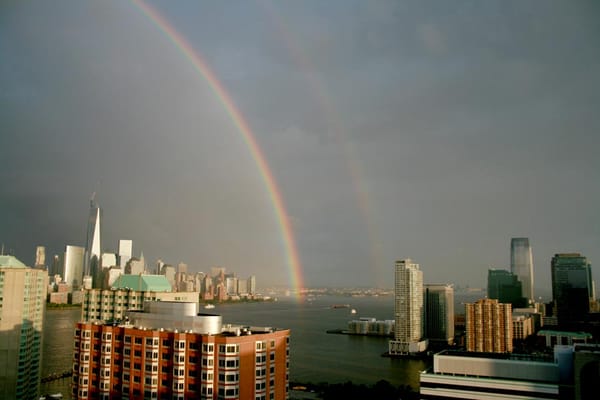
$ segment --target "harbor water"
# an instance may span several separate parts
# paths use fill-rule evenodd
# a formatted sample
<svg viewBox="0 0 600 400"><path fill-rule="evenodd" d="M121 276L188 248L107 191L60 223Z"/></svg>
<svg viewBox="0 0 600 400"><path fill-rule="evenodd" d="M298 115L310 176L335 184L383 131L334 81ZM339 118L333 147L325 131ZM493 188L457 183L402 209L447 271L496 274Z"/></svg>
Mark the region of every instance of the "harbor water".
<svg viewBox="0 0 600 400"><path fill-rule="evenodd" d="M373 384L383 379L395 385L410 385L413 389L418 390L419 372L427 368L427 364L424 360L382 358L388 347L388 338L332 334L327 334L326 330L346 329L348 321L362 317L373 317L380 320L393 319L393 296L368 297L318 296L301 302L285 297L272 302L217 304L215 308L205 311L223 315L223 323L241 324L253 326L266 326L291 329L290 370L290 380L295 382L312 383L326 382L331 383L353 382L363 384ZM46 314L44 333L44 347L42 377L72 369L72 356L74 323L80 318L80 309L49 309ZM41 393L62 393L65 399L70 398L70 377L42 384ZM348 304L349 307L333 308L334 304ZM350 313L353 308L357 314Z"/></svg>

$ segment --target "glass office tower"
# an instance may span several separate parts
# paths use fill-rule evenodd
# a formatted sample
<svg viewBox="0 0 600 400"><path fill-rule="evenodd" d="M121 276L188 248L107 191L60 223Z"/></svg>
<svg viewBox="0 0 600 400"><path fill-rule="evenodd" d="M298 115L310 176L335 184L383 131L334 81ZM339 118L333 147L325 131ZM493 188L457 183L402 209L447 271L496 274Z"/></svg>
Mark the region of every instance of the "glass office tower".
<svg viewBox="0 0 600 400"><path fill-rule="evenodd" d="M511 238L511 273L517 276L522 285L522 297L526 298L529 302L534 302L534 280L533 269L532 250L528 238Z"/></svg>
<svg viewBox="0 0 600 400"><path fill-rule="evenodd" d="M553 256L551 263L552 285L553 300L556 308L556 315L560 324L584 320L590 309L590 301L594 299L594 292L591 273L591 265L588 263L587 258L578 253L564 253Z"/></svg>

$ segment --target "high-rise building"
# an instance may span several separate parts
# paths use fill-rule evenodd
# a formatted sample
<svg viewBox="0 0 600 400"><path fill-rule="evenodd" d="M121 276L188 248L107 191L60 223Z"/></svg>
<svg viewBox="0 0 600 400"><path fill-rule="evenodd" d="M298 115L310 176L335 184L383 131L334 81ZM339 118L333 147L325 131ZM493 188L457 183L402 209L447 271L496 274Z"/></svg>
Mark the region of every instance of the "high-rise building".
<svg viewBox="0 0 600 400"><path fill-rule="evenodd" d="M90 398L209 399L268 399L283 400L288 398L289 382L289 329L223 325L221 315L198 314L198 303L183 303L158 301L144 303L144 312L128 312L129 324L104 324L80 322L76 324L73 375L73 398L81 400Z"/></svg>
<svg viewBox="0 0 600 400"><path fill-rule="evenodd" d="M522 296L529 302L534 302L534 282L533 265L532 250L528 238L511 238L511 272L517 276L522 285Z"/></svg>
<svg viewBox="0 0 600 400"><path fill-rule="evenodd" d="M488 269L488 284L487 288L488 298L499 300L500 303L508 303L512 304L514 308L523 307L527 306L528 300L522 297L522 284L516 275L506 270Z"/></svg>
<svg viewBox="0 0 600 400"><path fill-rule="evenodd" d="M144 262L134 257L129 260L124 270L125 274L131 274L133 275L144 274L146 273L145 269L145 265Z"/></svg>
<svg viewBox="0 0 600 400"><path fill-rule="evenodd" d="M156 274L162 274L162 269L165 264L162 260L158 259L156 263Z"/></svg>
<svg viewBox="0 0 600 400"><path fill-rule="evenodd" d="M590 309L590 301L593 301L595 297L593 286L591 271L591 266L586 257L578 253L564 253L562 254L556 254L551 261L552 290L555 307L555 314L560 324L584 320Z"/></svg>
<svg viewBox="0 0 600 400"><path fill-rule="evenodd" d="M434 341L443 342L447 344L452 344L454 340L454 289L451 285L443 284L428 284L424 286L425 288L424 298L425 306L425 337L430 341Z"/></svg>
<svg viewBox="0 0 600 400"><path fill-rule="evenodd" d="M63 281L75 289L79 288L83 283L85 250L83 247L67 245L64 257Z"/></svg>
<svg viewBox="0 0 600 400"><path fill-rule="evenodd" d="M45 254L45 247L43 246L37 246L36 249L36 253L35 268L42 269L46 267Z"/></svg>
<svg viewBox="0 0 600 400"><path fill-rule="evenodd" d="M394 292L395 300L395 332L394 339L389 342L389 355L398 355L412 353L417 353L426 350L427 342L423 340L424 332L424 324L423 319L424 315L423 300L423 275L418 264L412 263L411 259L396 261L395 268L395 288Z"/></svg>
<svg viewBox="0 0 600 400"><path fill-rule="evenodd" d="M100 267L100 261L102 249L101 242L101 229L102 211L95 201L95 192L90 200L90 207L88 221L85 254L84 274L94 276Z"/></svg>
<svg viewBox="0 0 600 400"><path fill-rule="evenodd" d="M177 272L183 274L187 274L188 272L188 266L186 263L180 262L177 267Z"/></svg>
<svg viewBox="0 0 600 400"><path fill-rule="evenodd" d="M492 352L501 353L512 352L513 343L512 309L511 304L500 303L495 299L481 299L474 303L469 303L465 304L466 323L466 343L467 351L476 352Z"/></svg>
<svg viewBox="0 0 600 400"><path fill-rule="evenodd" d="M163 264L162 268L161 269L160 274L165 276L170 283L172 287L175 287L175 273L176 273L175 269L172 265L168 264Z"/></svg>
<svg viewBox="0 0 600 400"><path fill-rule="evenodd" d="M102 268L108 268L113 267L118 265L117 262L117 258L116 254L112 253L103 253L101 258L102 260Z"/></svg>
<svg viewBox="0 0 600 400"><path fill-rule="evenodd" d="M119 259L119 267L124 270L125 267L127 263L132 257L132 240L119 240L119 247L118 251Z"/></svg>
<svg viewBox="0 0 600 400"><path fill-rule="evenodd" d="M63 268L59 255L54 254L52 264L49 269L49 277L54 277L54 275L62 275L63 273Z"/></svg>
<svg viewBox="0 0 600 400"><path fill-rule="evenodd" d="M226 291L228 295L237 295L238 293L238 278L234 276L236 275L231 274L225 278L225 285Z"/></svg>
<svg viewBox="0 0 600 400"><path fill-rule="evenodd" d="M37 399L39 395L42 349L42 333L46 298L48 283L48 276L46 271L27 267L15 257L0 255L0 391L2 399Z"/></svg>
<svg viewBox="0 0 600 400"><path fill-rule="evenodd" d="M247 290L250 295L255 295L256 293L256 276L253 275L249 277L248 282L247 281L248 286Z"/></svg>
<svg viewBox="0 0 600 400"><path fill-rule="evenodd" d="M225 273L225 268L221 267L211 267L211 277L216 277L220 275L224 275Z"/></svg>

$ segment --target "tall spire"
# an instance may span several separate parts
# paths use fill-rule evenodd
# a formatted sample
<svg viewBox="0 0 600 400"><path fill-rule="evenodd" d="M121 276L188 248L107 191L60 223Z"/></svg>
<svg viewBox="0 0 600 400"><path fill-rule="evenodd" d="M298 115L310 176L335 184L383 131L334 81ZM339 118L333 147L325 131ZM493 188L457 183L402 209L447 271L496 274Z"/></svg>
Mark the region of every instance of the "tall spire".
<svg viewBox="0 0 600 400"><path fill-rule="evenodd" d="M102 211L95 200L96 192L93 192L90 198L90 207L88 221L86 243L85 249L86 253L85 258L85 275L92 275L91 266L91 260L95 257L97 265L101 257L102 246L101 245L101 227Z"/></svg>

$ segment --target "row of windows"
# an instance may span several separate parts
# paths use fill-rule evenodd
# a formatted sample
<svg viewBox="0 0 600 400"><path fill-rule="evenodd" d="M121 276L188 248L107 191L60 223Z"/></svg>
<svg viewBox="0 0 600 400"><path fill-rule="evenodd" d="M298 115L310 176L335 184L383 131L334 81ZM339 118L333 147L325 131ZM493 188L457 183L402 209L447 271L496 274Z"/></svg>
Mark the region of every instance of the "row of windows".
<svg viewBox="0 0 600 400"><path fill-rule="evenodd" d="M239 344L230 344L228 345L219 345L219 353L232 354L240 353L239 352Z"/></svg>
<svg viewBox="0 0 600 400"><path fill-rule="evenodd" d="M219 361L219 367L224 368L239 368L239 360L238 358L230 359L226 359L220 358Z"/></svg>

